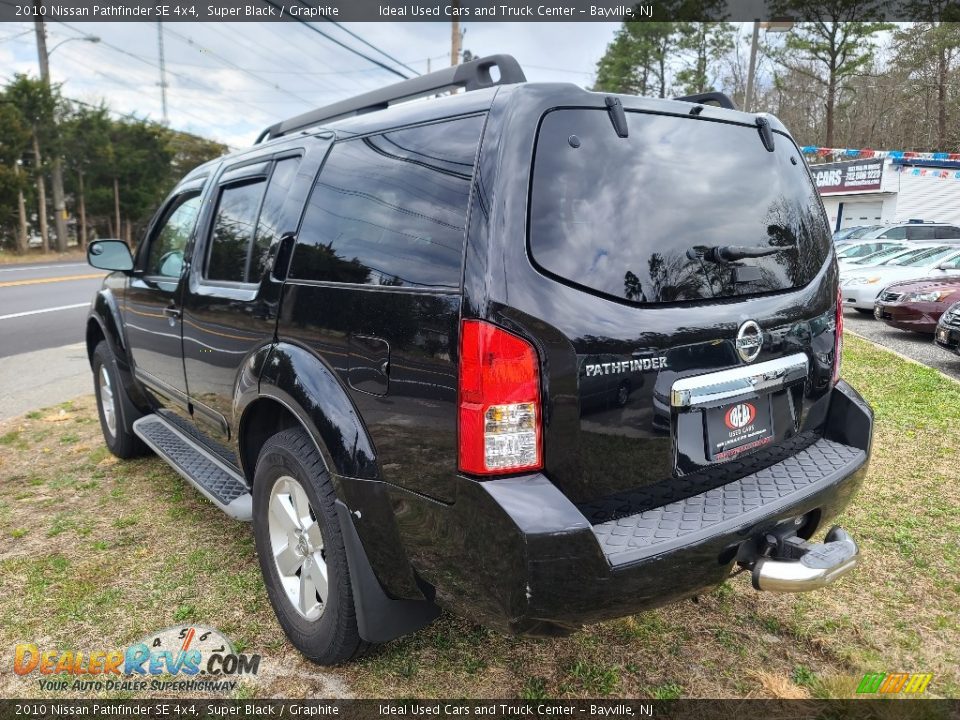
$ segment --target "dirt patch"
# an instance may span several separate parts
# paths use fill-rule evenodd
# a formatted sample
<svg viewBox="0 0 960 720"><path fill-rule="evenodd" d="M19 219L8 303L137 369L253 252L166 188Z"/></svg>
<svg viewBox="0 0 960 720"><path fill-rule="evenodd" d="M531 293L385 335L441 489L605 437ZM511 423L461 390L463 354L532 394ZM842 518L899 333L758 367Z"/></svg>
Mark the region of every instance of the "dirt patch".
<svg viewBox="0 0 960 720"><path fill-rule="evenodd" d="M10 673L14 644L25 641L74 649L123 647L151 632L177 623L194 622L219 628L246 652L263 654L263 672L233 692L236 697L560 697L758 697L791 698L851 697L865 672L933 672L927 695L960 697L960 619L960 494L956 486L960 432L960 391L941 377L849 337L844 374L877 409L877 427L872 465L856 502L839 521L862 543L864 566L831 589L799 596L754 593L746 575L736 576L704 598L589 627L567 638L544 640L506 637L447 614L419 634L391 642L356 664L331 670L306 663L286 641L265 596L249 526L229 520L155 457L118 463L104 448L91 398L0 423L0 576L0 696L42 696L35 679L25 680Z"/></svg>

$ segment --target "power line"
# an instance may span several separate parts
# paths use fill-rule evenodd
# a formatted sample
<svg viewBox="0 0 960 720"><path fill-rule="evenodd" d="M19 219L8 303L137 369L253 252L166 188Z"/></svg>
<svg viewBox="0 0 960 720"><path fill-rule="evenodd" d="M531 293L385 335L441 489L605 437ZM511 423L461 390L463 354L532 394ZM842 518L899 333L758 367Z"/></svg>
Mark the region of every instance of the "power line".
<svg viewBox="0 0 960 720"><path fill-rule="evenodd" d="M218 89L212 88L190 76L168 70L168 74L196 87L207 94L222 94ZM157 63L105 41L101 39L99 44L124 55L135 59L154 68L160 68ZM252 106L236 97L231 97L231 100L261 114L263 109ZM60 24L77 33L86 34L62 20ZM101 71L88 67L102 75ZM205 121L193 116L194 118L206 123ZM143 88L134 88L141 92ZM297 99L303 102L302 98L297 97ZM190 114L182 110L183 114Z"/></svg>
<svg viewBox="0 0 960 720"><path fill-rule="evenodd" d="M245 70L240 66L215 52L207 48L202 48L191 38L168 28L166 31L170 34L181 39L199 51L218 59L219 61L240 72L282 93L299 100L310 105L311 101L283 88L276 84L251 72Z"/></svg>
<svg viewBox="0 0 960 720"><path fill-rule="evenodd" d="M326 15L321 16L329 22L367 46L401 66L417 75L422 74L405 63L395 58L391 55L367 41L363 38L336 21L332 20Z"/></svg>
<svg viewBox="0 0 960 720"><path fill-rule="evenodd" d="M297 21L314 32L318 34L350 52L404 79L410 79L408 76L378 60L367 55L349 46L319 29L305 20L297 18ZM280 10L281 6L275 3L274 0L261 0L265 4ZM303 0L297 1L306 8L314 9Z"/></svg>
<svg viewBox="0 0 960 720"><path fill-rule="evenodd" d="M31 29L18 33L0 38L0 42L4 42L6 41L15 39L31 33L34 31Z"/></svg>

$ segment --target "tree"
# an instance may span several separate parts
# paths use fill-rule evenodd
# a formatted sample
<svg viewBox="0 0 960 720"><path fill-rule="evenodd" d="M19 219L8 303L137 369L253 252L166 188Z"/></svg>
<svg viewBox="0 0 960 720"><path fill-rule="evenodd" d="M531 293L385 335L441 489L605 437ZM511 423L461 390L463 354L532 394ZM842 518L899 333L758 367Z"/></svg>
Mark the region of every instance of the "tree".
<svg viewBox="0 0 960 720"><path fill-rule="evenodd" d="M195 168L209 161L217 158L227 153L228 149L226 145L187 133L166 129L166 145L173 155L170 166L170 178L172 184L177 182Z"/></svg>
<svg viewBox="0 0 960 720"><path fill-rule="evenodd" d="M57 152L56 116L62 105L58 86L51 86L22 74L16 74L5 90L6 97L14 103L31 129L32 165L38 193L38 215L41 235L44 249L49 249L49 234L47 230L47 220L46 197L44 175L45 169L41 147Z"/></svg>
<svg viewBox="0 0 960 720"><path fill-rule="evenodd" d="M13 101L0 92L0 230L12 223L16 217L16 247L18 252L26 252L28 243L24 197L24 177L20 170L20 164L31 139L31 131Z"/></svg>
<svg viewBox="0 0 960 720"><path fill-rule="evenodd" d="M936 135L932 144L943 150L960 142L960 138L955 134L951 138L949 120L956 103L951 101L951 83L960 59L960 23L942 21L942 3L933 0L927 3L917 3L916 12L926 20L898 30L894 35L894 47L901 66L909 71L907 90L914 100L930 101L934 108Z"/></svg>
<svg viewBox="0 0 960 720"><path fill-rule="evenodd" d="M676 23L668 22L626 21L622 26L598 63L595 90L602 91L666 97L669 86L668 71L669 60L680 41Z"/></svg>
<svg viewBox="0 0 960 720"><path fill-rule="evenodd" d="M105 167L111 167L113 162L113 151L110 134L113 124L105 105L99 106L76 105L61 125L61 132L69 152L65 153L65 165L68 171L69 186L75 193L79 219L78 238L81 248L86 247L88 241L87 232L88 227L86 193L86 186L89 178L102 180Z"/></svg>
<svg viewBox="0 0 960 720"><path fill-rule="evenodd" d="M687 95L701 93L713 90L716 86L710 77L720 60L730 53L734 47L734 28L729 22L689 22L680 24L678 48L686 56L683 61L684 67L676 73L676 82L680 84L682 92Z"/></svg>
<svg viewBox="0 0 960 720"><path fill-rule="evenodd" d="M778 58L781 65L795 73L809 77L821 86L826 118L824 144L832 147L834 143L834 118L838 94L849 79L862 73L872 62L876 50L874 40L877 33L895 27L889 23L864 21L859 18L880 16L879 0L776 0L773 6L773 14L798 18L800 21L788 35Z"/></svg>

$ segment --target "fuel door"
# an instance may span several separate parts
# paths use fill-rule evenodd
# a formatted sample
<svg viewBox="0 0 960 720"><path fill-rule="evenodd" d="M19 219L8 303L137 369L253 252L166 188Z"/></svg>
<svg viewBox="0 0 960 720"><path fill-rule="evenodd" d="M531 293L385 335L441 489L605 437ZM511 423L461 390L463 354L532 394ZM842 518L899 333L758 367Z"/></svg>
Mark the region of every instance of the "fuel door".
<svg viewBox="0 0 960 720"><path fill-rule="evenodd" d="M377 337L362 335L351 335L349 340L348 383L355 390L377 396L387 395L389 385L390 359L390 347L387 341Z"/></svg>

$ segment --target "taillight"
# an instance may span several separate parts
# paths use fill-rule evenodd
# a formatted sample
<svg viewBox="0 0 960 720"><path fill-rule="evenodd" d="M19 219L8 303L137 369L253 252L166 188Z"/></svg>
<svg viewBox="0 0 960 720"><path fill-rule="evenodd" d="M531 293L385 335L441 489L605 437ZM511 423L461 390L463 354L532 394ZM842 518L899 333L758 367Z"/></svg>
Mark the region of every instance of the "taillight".
<svg viewBox="0 0 960 720"><path fill-rule="evenodd" d="M842 290L838 290L836 310L834 358L833 363L833 384L835 384L840 380L841 360L843 345L843 303Z"/></svg>
<svg viewBox="0 0 960 720"><path fill-rule="evenodd" d="M459 378L459 466L462 471L474 474L498 474L542 468L541 445L540 391L537 353L530 343L497 326L478 320L465 320L461 322Z"/></svg>

